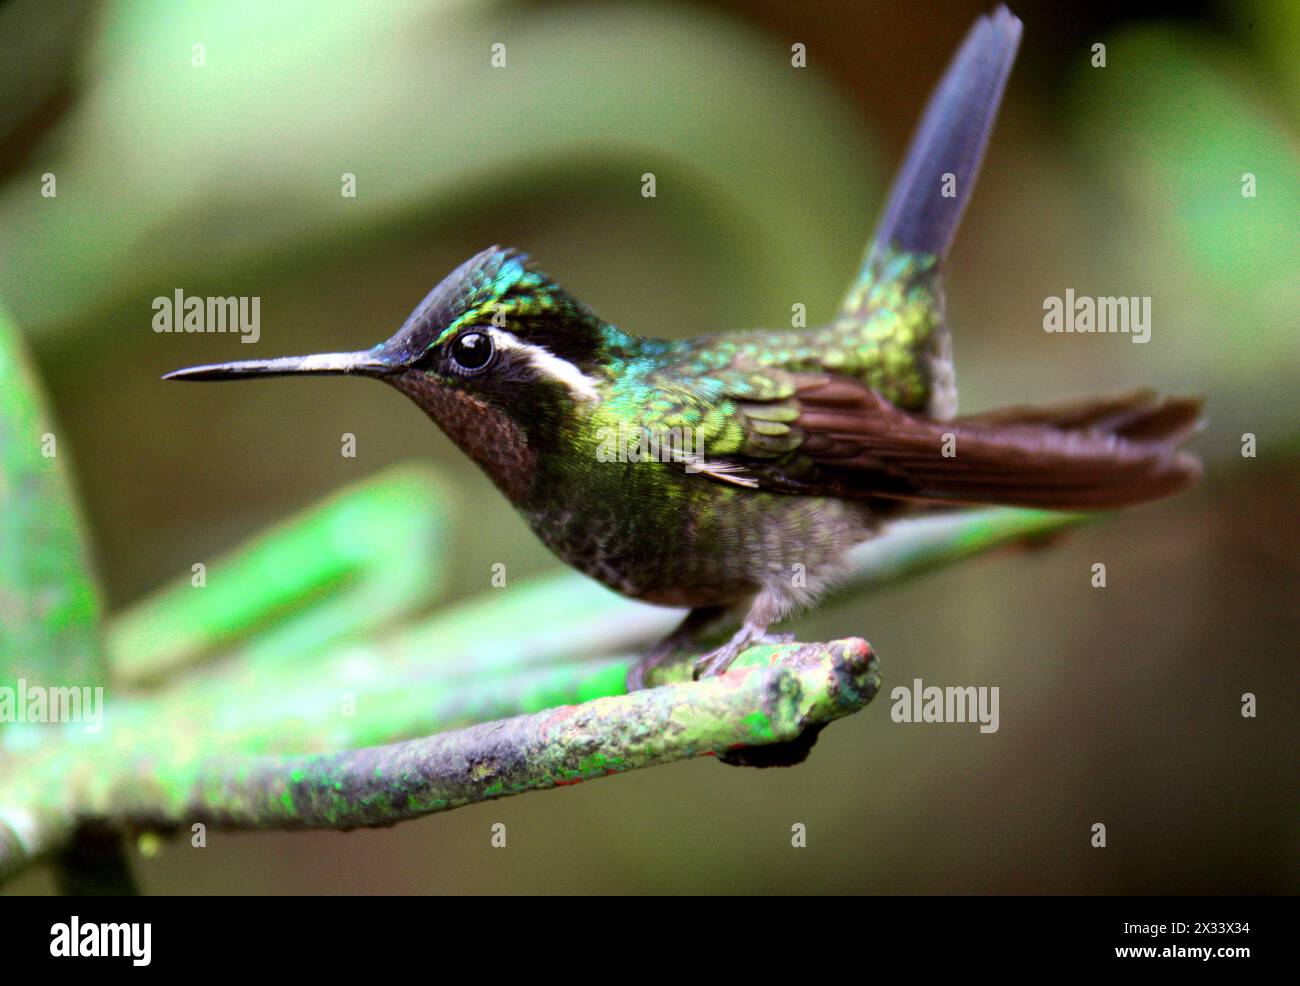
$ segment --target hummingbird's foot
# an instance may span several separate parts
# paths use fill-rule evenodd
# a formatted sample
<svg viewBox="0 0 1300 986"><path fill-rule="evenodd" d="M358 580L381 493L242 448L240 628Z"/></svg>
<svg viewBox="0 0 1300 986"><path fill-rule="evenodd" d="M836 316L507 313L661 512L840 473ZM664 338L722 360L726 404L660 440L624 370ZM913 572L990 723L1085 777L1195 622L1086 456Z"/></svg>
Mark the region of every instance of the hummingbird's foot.
<svg viewBox="0 0 1300 986"><path fill-rule="evenodd" d="M725 606L706 607L698 607L690 611L678 628L654 646L631 666L626 677L628 693L650 687L649 674L684 651L698 650L698 637L729 611Z"/></svg>
<svg viewBox="0 0 1300 986"><path fill-rule="evenodd" d="M740 627L724 645L698 659L694 665L696 679L718 676L727 672L734 660L750 647L759 644L777 644L791 642L794 638L788 634L769 634L768 627L784 618L795 608L788 591L784 586L775 583L766 586L755 596Z"/></svg>
<svg viewBox="0 0 1300 986"><path fill-rule="evenodd" d="M648 651L628 671L626 681L629 692L651 687L650 676L660 666L685 659L687 654L698 653L703 639L707 639L719 629L715 625L734 613L734 607L722 605L693 608L675 631ZM695 660L691 666L695 680L724 674L735 659L748 648L757 644L777 645L793 642L795 635L787 633L768 633L767 625L782 617L781 609L764 606L755 616L753 609L742 625L725 644Z"/></svg>
<svg viewBox="0 0 1300 986"><path fill-rule="evenodd" d="M734 638L725 645L699 658L694 665L694 676L696 680L723 675L741 652L748 647L750 642L746 640L738 645Z"/></svg>
<svg viewBox="0 0 1300 986"><path fill-rule="evenodd" d="M768 633L765 627L747 623L725 644L696 660L694 667L694 676L696 680L724 674L737 657L752 646L764 644L773 645L794 642L794 635L789 633Z"/></svg>
<svg viewBox="0 0 1300 986"><path fill-rule="evenodd" d="M626 676L626 688L629 693L649 688L648 679L649 673L663 663L672 652L671 648L665 651L666 640L661 642L630 666Z"/></svg>

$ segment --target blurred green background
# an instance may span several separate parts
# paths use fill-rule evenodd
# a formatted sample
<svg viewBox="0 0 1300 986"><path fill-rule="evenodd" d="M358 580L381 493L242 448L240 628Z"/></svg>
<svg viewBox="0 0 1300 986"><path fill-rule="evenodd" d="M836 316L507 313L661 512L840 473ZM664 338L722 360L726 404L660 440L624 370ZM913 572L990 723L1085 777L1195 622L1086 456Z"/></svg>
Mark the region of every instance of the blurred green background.
<svg viewBox="0 0 1300 986"><path fill-rule="evenodd" d="M468 808L386 830L341 834L213 834L202 852L179 840L135 864L144 891L162 893L299 892L1295 892L1297 888L1297 426L1300 7L1285 0L1132 5L1122 17L1079 5L1024 0L1025 39L980 184L951 257L947 292L964 410L1144 384L1207 395L1210 425L1195 445L1210 467L1196 492L1083 529L1046 551L991 556L795 624L801 639L866 635L882 658L886 690L867 711L827 730L808 763L794 770L731 770L707 759ZM0 298L34 349L91 527L107 604L113 611L340 486L409 458L436 461L456 495L448 599L484 592L497 561L518 581L557 564L483 476L410 404L382 386L326 379L201 388L160 383L161 372L199 362L365 347L388 336L433 283L488 243L518 245L605 318L633 332L671 337L788 322L791 304L805 302L811 324L829 319L856 266L888 180L931 87L984 2L472 3L13 3L0 5ZM891 723L887 689L913 680L1001 687L1001 731ZM261 342L151 331L152 298L175 292L261 297ZM1076 294L1152 296L1153 338L1048 335L1040 328L1044 297ZM49 873L34 870L6 890L49 891ZM507 823L509 849L490 848L492 823ZM792 823L808 825L808 849L789 848ZM1259 696L1259 718L1241 718L1242 692ZM1090 565L1106 562L1109 587L1090 587ZM1090 825L1107 824L1108 848L1090 848ZM357 435L357 458L339 456L341 433ZM490 67L492 43L507 44L507 68ZM808 68L790 67L793 43L807 44ZM642 173L656 173L658 197L640 196ZM342 173L357 175L357 198L339 195ZM1245 432L1258 436L1259 457L1241 457ZM57 175L57 198L39 195L45 172ZM1242 197L1242 174L1256 175L1257 197ZM1106 44L1106 68L1089 64L1097 42Z"/></svg>

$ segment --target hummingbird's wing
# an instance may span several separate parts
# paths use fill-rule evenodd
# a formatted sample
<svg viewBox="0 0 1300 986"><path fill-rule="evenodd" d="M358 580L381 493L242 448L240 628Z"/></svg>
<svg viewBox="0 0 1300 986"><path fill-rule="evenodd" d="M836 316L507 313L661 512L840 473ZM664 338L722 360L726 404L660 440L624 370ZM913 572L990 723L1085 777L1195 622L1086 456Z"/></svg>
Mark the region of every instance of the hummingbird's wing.
<svg viewBox="0 0 1300 986"><path fill-rule="evenodd" d="M941 422L896 407L878 393L853 379L832 375L765 371L758 375L725 370L710 377L712 386L668 387L646 405L645 423L651 427L677 427L687 436L690 455L681 458L687 471L701 474L701 481L722 481L787 493L857 498L883 497L946 503L989 503L1059 509L1104 509L1159 498L1191 485L1200 474L1199 462L1177 448L1199 425L1200 401L1187 398L1162 398L1148 391L1033 408L1014 408Z"/></svg>

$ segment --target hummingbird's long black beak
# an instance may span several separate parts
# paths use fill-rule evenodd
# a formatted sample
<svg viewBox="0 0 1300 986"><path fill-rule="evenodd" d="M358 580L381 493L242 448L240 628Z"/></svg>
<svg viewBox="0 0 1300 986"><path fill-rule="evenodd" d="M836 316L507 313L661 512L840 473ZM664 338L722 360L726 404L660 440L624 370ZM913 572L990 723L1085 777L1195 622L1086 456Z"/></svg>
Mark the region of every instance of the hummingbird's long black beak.
<svg viewBox="0 0 1300 986"><path fill-rule="evenodd" d="M287 357L265 360L251 360L196 366L174 371L163 376L164 380L210 381L293 375L352 375L379 377L400 372L404 367L387 361L373 351L320 354L296 357Z"/></svg>

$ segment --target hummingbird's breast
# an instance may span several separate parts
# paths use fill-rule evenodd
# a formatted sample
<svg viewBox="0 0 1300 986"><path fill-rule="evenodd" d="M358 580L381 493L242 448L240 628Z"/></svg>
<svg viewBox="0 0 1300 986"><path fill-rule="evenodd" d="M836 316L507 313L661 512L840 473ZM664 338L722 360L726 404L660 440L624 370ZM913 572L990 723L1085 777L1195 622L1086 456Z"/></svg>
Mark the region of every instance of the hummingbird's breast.
<svg viewBox="0 0 1300 986"><path fill-rule="evenodd" d="M619 593L654 604L691 607L721 605L745 599L771 581L787 581L796 586L830 580L841 570L845 553L870 535L876 523L867 505L858 502L774 493L721 484L665 462L601 463L559 471L548 477L548 490L521 509L537 535L559 558Z"/></svg>

